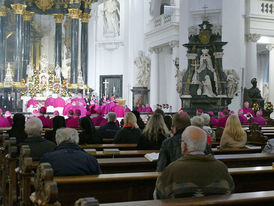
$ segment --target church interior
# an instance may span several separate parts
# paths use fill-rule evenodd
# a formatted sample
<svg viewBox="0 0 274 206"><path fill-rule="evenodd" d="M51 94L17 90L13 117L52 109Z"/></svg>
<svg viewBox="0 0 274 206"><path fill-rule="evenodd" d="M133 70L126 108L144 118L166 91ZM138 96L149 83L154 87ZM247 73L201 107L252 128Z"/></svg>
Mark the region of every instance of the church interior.
<svg viewBox="0 0 274 206"><path fill-rule="evenodd" d="M135 206L242 205L274 205L274 0L0 0L0 199L0 205L7 206Z"/></svg>

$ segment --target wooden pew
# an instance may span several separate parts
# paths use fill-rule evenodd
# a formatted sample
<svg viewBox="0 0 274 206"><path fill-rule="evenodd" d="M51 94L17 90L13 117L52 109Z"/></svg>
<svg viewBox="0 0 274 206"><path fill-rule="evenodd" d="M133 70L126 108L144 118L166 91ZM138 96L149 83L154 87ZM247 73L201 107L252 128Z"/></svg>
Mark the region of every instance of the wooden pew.
<svg viewBox="0 0 274 206"><path fill-rule="evenodd" d="M132 173L112 174L108 174L88 176L64 177L56 177L52 180L57 183L58 189L58 196L57 200L63 205L69 206L74 204L77 199L85 197L92 196L99 200L100 203L146 200L152 199L152 195L154 190L156 178L160 175L156 172L146 172L144 173ZM274 190L274 170L271 165L270 167L233 168L230 168L229 171L233 178L235 183L235 193L244 192L249 192Z"/></svg>
<svg viewBox="0 0 274 206"><path fill-rule="evenodd" d="M260 153L262 149L263 148L258 149L260 148L251 149L244 147L246 148L223 148L225 149L221 148L212 148L212 152L213 151L215 155L224 154L238 154L255 153Z"/></svg>
<svg viewBox="0 0 274 206"><path fill-rule="evenodd" d="M143 157L145 154L150 153L154 153L152 152L159 153L159 150L129 150L127 151L121 151L118 153L117 154L113 153L106 153L103 151L96 151L96 154L92 153L94 152L88 152L97 158L105 158L114 157L112 158L117 157Z"/></svg>
<svg viewBox="0 0 274 206"><path fill-rule="evenodd" d="M238 193L229 195L211 196L205 197L185 198L165 200L154 200L146 201L130 202L118 203L100 204L100 206L149 206L178 206L201 205L211 205L215 206L220 205L226 205L233 206L237 205L256 206L260 205L267 206L272 206L274 203L274 191L264 191L260 192L240 193ZM88 206L87 204L83 204L80 206Z"/></svg>
<svg viewBox="0 0 274 206"><path fill-rule="evenodd" d="M114 142L114 138L103 138L103 140L102 140L104 144L113 143Z"/></svg>
<svg viewBox="0 0 274 206"><path fill-rule="evenodd" d="M123 150L130 149L136 149L137 145L138 144L91 144L89 145L80 145L81 148L86 149L94 149L99 150L113 148L117 148L121 150L122 148Z"/></svg>

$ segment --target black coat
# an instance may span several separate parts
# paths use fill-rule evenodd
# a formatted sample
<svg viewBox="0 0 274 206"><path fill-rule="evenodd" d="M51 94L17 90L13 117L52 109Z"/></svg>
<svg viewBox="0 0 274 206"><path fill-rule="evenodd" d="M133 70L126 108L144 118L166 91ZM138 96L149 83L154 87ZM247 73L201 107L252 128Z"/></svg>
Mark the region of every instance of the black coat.
<svg viewBox="0 0 274 206"><path fill-rule="evenodd" d="M127 127L125 128L124 128L118 132L117 133L114 139L114 143L117 144L138 144L139 141L142 134L140 129L139 128Z"/></svg>
<svg viewBox="0 0 274 206"><path fill-rule="evenodd" d="M13 111L12 107L13 109L13 99L11 96L9 100L7 96L5 99L4 97L4 102L3 107L4 111Z"/></svg>
<svg viewBox="0 0 274 206"><path fill-rule="evenodd" d="M159 135L158 140L157 142L148 140L148 138L143 134L141 137L137 147L140 150L160 150L162 142L167 138L164 135L160 134Z"/></svg>
<svg viewBox="0 0 274 206"><path fill-rule="evenodd" d="M98 129L99 136L101 139L104 138L114 138L116 134L120 129L120 127L119 127L114 123L116 122L109 122L105 125L100 127L99 131Z"/></svg>
<svg viewBox="0 0 274 206"><path fill-rule="evenodd" d="M31 150L31 157L32 157L34 161L36 161L40 160L41 157L46 153L54 151L54 150L56 146L53 142L47 140L41 137L29 137L20 145L29 145Z"/></svg>
<svg viewBox="0 0 274 206"><path fill-rule="evenodd" d="M65 143L65 142L60 144L60 145L56 147L55 151L46 154L42 157L40 162L46 162L50 163L54 171L54 175L57 176L72 176L87 175L100 174L102 173L99 165L95 157L94 157L90 154L86 152L77 145L72 143Z"/></svg>

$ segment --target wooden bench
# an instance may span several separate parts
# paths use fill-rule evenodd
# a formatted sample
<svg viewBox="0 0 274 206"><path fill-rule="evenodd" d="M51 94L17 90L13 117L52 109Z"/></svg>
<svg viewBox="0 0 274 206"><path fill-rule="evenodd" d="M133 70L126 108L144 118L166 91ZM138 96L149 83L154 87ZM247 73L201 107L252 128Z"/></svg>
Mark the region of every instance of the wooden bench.
<svg viewBox="0 0 274 206"><path fill-rule="evenodd" d="M92 153L94 152L88 152L97 158L103 158L114 157L112 158L117 157L143 157L145 154L150 153L154 153L152 152L159 153L159 150L127 150L129 151L124 150L126 151L121 151L118 153L117 154L113 153L106 153L103 151L96 151L96 154Z"/></svg>
<svg viewBox="0 0 274 206"><path fill-rule="evenodd" d="M91 144L89 145L80 145L81 148L86 149L94 149L99 150L113 148L117 148L121 150L122 148L123 150L130 149L136 149L137 145L138 144Z"/></svg>
<svg viewBox="0 0 274 206"><path fill-rule="evenodd" d="M221 148L212 148L212 152L213 151L215 155L222 154L239 154L254 153L260 153L262 149L261 148L259 149L255 148L257 149L240 148L229 148L225 149Z"/></svg>
<svg viewBox="0 0 274 206"><path fill-rule="evenodd" d="M221 205L230 205L228 206L237 205L256 206L260 205L267 206L272 206L274 203L274 191L261 191L263 192L240 193L233 194L229 195L211 196L206 197L186 198L175 199L165 200L152 200L148 201L128 202L118 203L100 204L100 206L156 206L178 206L201 205L214 205L212 206ZM80 206L88 206L87 204L83 204Z"/></svg>
<svg viewBox="0 0 274 206"><path fill-rule="evenodd" d="M58 191L58 196L57 200L63 205L69 206L74 204L75 201L80 198L92 196L99 200L100 203L146 200L152 199L152 195L155 187L155 182L160 173L155 172L147 172L143 173L132 173L110 174L87 176L65 177L54 177L52 181L57 183ZM233 178L235 183L235 193L244 192L252 192L265 190L265 191L274 189L274 170L271 165L268 167L234 168L228 169Z"/></svg>

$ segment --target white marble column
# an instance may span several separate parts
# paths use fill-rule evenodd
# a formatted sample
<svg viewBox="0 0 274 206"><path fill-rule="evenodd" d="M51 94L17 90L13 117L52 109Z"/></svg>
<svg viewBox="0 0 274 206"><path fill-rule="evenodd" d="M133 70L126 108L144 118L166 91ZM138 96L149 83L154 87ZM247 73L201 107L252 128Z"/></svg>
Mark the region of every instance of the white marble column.
<svg viewBox="0 0 274 206"><path fill-rule="evenodd" d="M177 80L175 76L176 76L176 73L177 69L175 65L176 58L179 58L179 41L172 41L170 42L169 43L169 47L170 45L172 55L171 64L171 72L170 74L173 79L173 81L169 82L171 85L171 91L170 98L168 102L173 108L173 111L177 111L179 110L181 106L181 102L179 94L177 92L176 88Z"/></svg>
<svg viewBox="0 0 274 206"><path fill-rule="evenodd" d="M259 34L247 34L246 36L247 40L246 55L246 60L245 79L245 86L246 88L250 88L252 86L251 83L251 79L257 77L257 41L259 40L260 36Z"/></svg>
<svg viewBox="0 0 274 206"><path fill-rule="evenodd" d="M266 47L269 51L269 101L273 103L274 103L274 44L269 44L271 45L267 45L267 47Z"/></svg>
<svg viewBox="0 0 274 206"><path fill-rule="evenodd" d="M155 109L157 103L158 104L159 102L159 83L158 85L159 79L159 54L161 50L161 48L150 48L149 50L151 53L151 68L150 85L150 107L151 105L152 109Z"/></svg>

